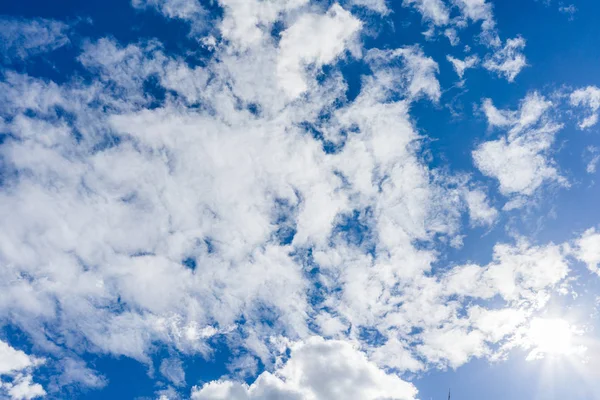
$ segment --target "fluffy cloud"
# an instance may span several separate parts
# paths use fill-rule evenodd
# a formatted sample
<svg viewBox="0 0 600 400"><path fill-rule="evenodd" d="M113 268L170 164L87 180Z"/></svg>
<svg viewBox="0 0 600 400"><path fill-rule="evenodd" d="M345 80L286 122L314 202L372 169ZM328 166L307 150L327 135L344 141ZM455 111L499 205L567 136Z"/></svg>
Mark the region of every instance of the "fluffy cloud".
<svg viewBox="0 0 600 400"><path fill-rule="evenodd" d="M545 182L551 181L564 182L560 176L548 154L556 133L562 126L553 121L549 113L553 105L542 96L534 92L525 97L521 102L519 110L498 110L489 100L485 100L482 107L490 126L508 130L507 135L495 140L482 143L472 152L475 164L483 174L498 179L501 193L508 195L521 194L529 197Z"/></svg>
<svg viewBox="0 0 600 400"><path fill-rule="evenodd" d="M8 398L12 400L28 400L45 396L47 394L40 384L34 383L33 384L31 375L18 375L10 382L0 382L0 391L4 391L9 396Z"/></svg>
<svg viewBox="0 0 600 400"><path fill-rule="evenodd" d="M448 54L447 59L452 65L459 78L462 79L466 70L476 67L479 63L479 57L475 55L467 57L463 60L459 60L449 55Z"/></svg>
<svg viewBox="0 0 600 400"><path fill-rule="evenodd" d="M42 353L55 360L62 372L54 386L103 387L108 381L78 358L90 353L129 357L150 365L157 346L170 352L156 370L178 390L185 386L186 371L179 354L211 357L215 341L245 355L231 362L231 370L265 368L250 386L222 378L194 389L196 399L328 398L415 398L415 387L391 373L461 365L476 357L497 357L502 346L537 313L568 271L561 245L498 244L489 263L449 266L439 252L460 238L467 214L471 227L492 225L499 215L479 183L427 164L422 137L411 112L421 98L437 103L443 98L436 62L419 46L365 50L359 38L364 24L351 9L335 4L325 9L302 0L262 1L221 0L222 17L212 25L211 36L198 38L213 54L194 63L166 51L157 39L124 44L109 38L84 41L77 60L90 79L69 78L59 83L6 70L1 79L0 96L2 180L0 195L0 318L24 332ZM508 196L531 195L546 181L561 180L548 155L558 125L552 121L552 102L532 93L516 111L496 109L490 100L483 103L490 126L507 131L500 139L480 144L473 154L480 171L499 180L501 192ZM1 389L20 399L40 395L46 390L32 381L33 358L6 346L7 374L14 378ZM136 8L154 8L167 17L183 20L203 32L205 13L198 2L184 0L134 1ZM484 1L458 0L451 3L463 16L447 24L454 30L468 21L481 21L486 31L494 27L491 5ZM338 63L348 52L361 59L365 70L355 97L345 97L349 86ZM436 1L407 1L435 24L446 24L443 4ZM473 58L450 59L459 75L478 62ZM386 12L385 2L355 1L350 3ZM157 394L166 398L176 391L172 386ZM291 341L291 356L282 363Z"/></svg>
<svg viewBox="0 0 600 400"><path fill-rule="evenodd" d="M600 234L593 227L584 232L581 237L576 240L575 245L574 253L577 258L578 259L586 264L589 270L599 275L600 275Z"/></svg>
<svg viewBox="0 0 600 400"><path fill-rule="evenodd" d="M588 87L576 90L570 95L570 104L575 107L580 106L586 108L588 111L588 116L583 119L579 124L580 129L585 129L594 126L598 121L598 111L600 108L600 88L593 86L588 86Z"/></svg>
<svg viewBox="0 0 600 400"><path fill-rule="evenodd" d="M0 341L0 374L5 375L14 373L39 364L43 361L32 357L19 350L14 349L7 343L3 341Z"/></svg>
<svg viewBox="0 0 600 400"><path fill-rule="evenodd" d="M448 3L441 0L403 0L403 6L408 7L408 6L416 8L422 15L425 21L436 26L443 26L451 24L461 28L466 27L466 21L482 22L482 27L484 31L492 30L495 26L492 8L492 4L484 0L453 0ZM460 14L459 17L451 18L452 8L458 9Z"/></svg>
<svg viewBox="0 0 600 400"><path fill-rule="evenodd" d="M489 205L487 197L485 193L479 190L475 190L471 191L466 191L465 197L472 225L490 225L495 221L498 215L498 211Z"/></svg>
<svg viewBox="0 0 600 400"><path fill-rule="evenodd" d="M467 18L474 21L482 21L482 26L484 30L494 29L495 23L493 16L492 4L484 0L453 0L453 4L460 8L463 15Z"/></svg>
<svg viewBox="0 0 600 400"><path fill-rule="evenodd" d="M559 180L558 171L552 166L541 152L546 149L547 145L540 146L536 141L519 138L509 142L505 137L495 141L486 142L479 146L473 153L475 164L483 174L494 177L499 181L501 192L506 195L518 193L530 195L546 181ZM519 170L519 174L514 173Z"/></svg>
<svg viewBox="0 0 600 400"><path fill-rule="evenodd" d="M389 9L386 0L350 0L348 4L364 7L377 12L383 15L389 14Z"/></svg>
<svg viewBox="0 0 600 400"><path fill-rule="evenodd" d="M526 44L526 40L519 36L515 38L506 40L505 46L499 48L485 59L483 63L483 67L490 71L506 78L509 82L513 82L522 69L527 66L526 56L522 53Z"/></svg>
<svg viewBox="0 0 600 400"><path fill-rule="evenodd" d="M341 341L326 341L318 337L314 337L292 346L290 358L286 363L272 374L267 372L263 373L250 385L224 380L210 382L193 390L191 396L192 400L230 400L268 399L297 400L303 399L324 400L336 398L363 400L388 399L408 400L415 398L417 391L415 387L392 374L388 374L366 359L364 354L354 348L348 343Z"/></svg>
<svg viewBox="0 0 600 400"><path fill-rule="evenodd" d="M383 51L384 50L374 49L369 51L366 57L373 70L375 78L384 89L408 94L413 100L421 95L425 95L434 101L438 101L441 95L441 91L439 82L436 76L439 70L438 64L432 58L425 56L422 50L418 47L410 47ZM401 68L398 68L398 64L397 60L401 61Z"/></svg>
<svg viewBox="0 0 600 400"><path fill-rule="evenodd" d="M205 68L192 68L175 58L166 57L157 41L122 46L109 38L86 43L78 60L97 77L91 83L72 81L61 85L9 72L2 83L2 113L11 136L2 146L2 159L13 173L2 195L2 215L7 227L0 240L3 282L10 282L0 296L0 309L5 316L11 309L11 322L30 334L45 351L61 352L37 333L48 323L69 343L86 343L86 350L127 356L148 362L153 342L164 342L182 352L209 354L208 338L217 335L239 335L233 345L247 347L269 366L271 350L265 339L275 332L300 339L309 334L309 320L313 312L307 300L312 284L306 279L303 260L293 255L311 247L327 250L331 240L354 241L337 227L357 212L398 260L411 258L416 272L425 269L432 256L414 249L411 240L452 232L458 215L444 200L444 190L418 158L415 148L418 137L408 115L409 101L422 95L438 99L437 64L416 47L370 56L375 76L367 78L357 100L332 110L330 105L343 98L345 84L336 73L318 85L308 82L302 101L286 104L279 100L287 93L278 84L282 50L296 27L309 22L327 23L356 20L337 5L322 17L310 12L294 21L280 42L256 42L242 54L230 55L229 50ZM345 46L304 51L298 62L326 62ZM150 79L170 91L162 107L150 108L155 93L144 90ZM100 386L88 373L70 374L64 382L84 381ZM327 139L344 146L339 152L326 151ZM179 374L165 364L164 372L179 383ZM262 323L266 313L276 319L270 328ZM320 129L323 142L312 135ZM357 265L357 274L369 265ZM327 124L320 118L329 111ZM403 100L390 100L400 93ZM34 231L39 240L29 240Z"/></svg>
<svg viewBox="0 0 600 400"><path fill-rule="evenodd" d="M464 296L477 297L488 299L498 295L510 302L518 302L524 300L532 301L535 305L537 301L543 302L535 306L541 306L545 300L542 291L556 285L566 277L569 271L568 263L565 258L568 253L564 246L550 245L542 247L531 247L525 241L513 246L499 244L495 246L493 261L486 266L468 265L455 268L446 278L445 285L447 291Z"/></svg>
<svg viewBox="0 0 600 400"><path fill-rule="evenodd" d="M308 89L305 80L306 67L313 66L317 69L332 62L350 46L355 46L352 42L361 26L361 22L346 10L335 4L329 9L325 15L305 14L281 34L277 67L277 72L279 79L279 83L291 99L295 98Z"/></svg>
<svg viewBox="0 0 600 400"><path fill-rule="evenodd" d="M274 23L284 15L300 8L308 4L308 0L283 0L270 2L266 2L258 0L221 0L220 3L224 10L224 14L219 26L219 31L224 38L230 41L231 48L242 50L262 45L270 37L270 29Z"/></svg>
<svg viewBox="0 0 600 400"><path fill-rule="evenodd" d="M444 25L448 24L450 17L450 12L442 0L403 0L403 5L408 6L412 6L416 8L422 14L424 19L430 21L436 25Z"/></svg>
<svg viewBox="0 0 600 400"><path fill-rule="evenodd" d="M5 342L0 340L0 392L12 400L27 400L39 397L44 396L46 393L42 386L32 381L31 370L43 363L45 360L30 356L19 350L15 349ZM2 376L8 376L12 379L8 381L2 381Z"/></svg>

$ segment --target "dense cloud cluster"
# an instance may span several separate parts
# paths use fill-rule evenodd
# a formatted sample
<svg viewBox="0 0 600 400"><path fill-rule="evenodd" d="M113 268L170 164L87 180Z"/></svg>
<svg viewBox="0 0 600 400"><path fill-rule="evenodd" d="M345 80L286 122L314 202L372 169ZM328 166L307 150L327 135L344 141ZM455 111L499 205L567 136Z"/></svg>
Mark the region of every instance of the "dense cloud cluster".
<svg viewBox="0 0 600 400"><path fill-rule="evenodd" d="M531 322L568 277L574 259L598 273L600 236L593 228L565 243L536 244L521 238L496 244L489 263L452 265L440 254L460 245L465 229L492 227L502 211L489 199L487 187L473 176L431 166L423 153L424 139L410 113L416 101L438 105L442 97L438 63L417 44L396 48L364 48L362 10L387 15L386 2L359 0L326 6L299 0L220 0L221 16L216 21L200 3L192 0L134 0L131 5L141 12L154 12L189 25L189 34L208 55L195 65L167 51L158 39L123 44L111 37L81 41L76 62L91 78L73 77L61 83L5 68L0 83L0 128L4 135L0 149L0 324L15 326L33 342L36 355L29 355L0 340L0 392L14 399L30 399L69 386L101 388L109 382L82 359L85 354L125 356L150 365L157 346L164 346L172 352L155 368L174 388L185 388L185 370L178 354L210 358L217 340L247 356L236 361L256 377L250 385L228 377L198 385L183 395L196 399L415 399L418 391L401 374L463 365L473 357L498 359L520 345ZM484 99L480 108L497 138L473 144L473 162L483 175L497 180L505 211L526 206L529 198L550 183L569 186L552 157L556 134L562 129L554 100L533 91L514 110L497 108L491 99ZM418 10L431 35L454 37L469 24L481 24L479 39L486 54L448 58L462 81L467 70L480 66L513 82L526 63L524 38L499 39L491 3L483 0L404 0L403 5ZM69 26L55 20L1 20L2 57L22 59L69 44ZM583 130L598 122L598 88L574 90L567 102L587 111L579 125ZM363 62L360 92L350 99L340 63ZM45 389L33 380L33 371L44 363L59 365L61 373ZM256 374L257 359L265 370Z"/></svg>

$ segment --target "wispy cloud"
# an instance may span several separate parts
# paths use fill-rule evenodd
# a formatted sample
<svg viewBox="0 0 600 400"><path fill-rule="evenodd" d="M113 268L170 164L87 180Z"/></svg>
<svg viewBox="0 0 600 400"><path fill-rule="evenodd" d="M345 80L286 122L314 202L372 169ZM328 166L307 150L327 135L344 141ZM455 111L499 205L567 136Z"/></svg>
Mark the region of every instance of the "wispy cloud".
<svg viewBox="0 0 600 400"><path fill-rule="evenodd" d="M69 44L70 42L68 35L70 29L69 25L59 21L37 18L39 19L27 19L4 17L0 17L0 51L4 62L9 64L15 61L22 61L33 56L51 51Z"/></svg>

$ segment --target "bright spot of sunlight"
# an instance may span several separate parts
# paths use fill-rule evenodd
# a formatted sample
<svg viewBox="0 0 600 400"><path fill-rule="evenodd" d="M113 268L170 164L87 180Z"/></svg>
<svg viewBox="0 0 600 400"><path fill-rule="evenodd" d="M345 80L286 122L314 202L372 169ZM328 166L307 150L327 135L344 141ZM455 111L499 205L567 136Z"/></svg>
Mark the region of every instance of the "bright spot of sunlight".
<svg viewBox="0 0 600 400"><path fill-rule="evenodd" d="M534 318L531 322L527 335L528 342L530 343L532 349L527 358L529 360L543 358L546 356L561 357L566 357L576 355L582 355L586 351L585 347L576 344L576 339L579 332L565 320L558 318L547 319L541 318Z"/></svg>

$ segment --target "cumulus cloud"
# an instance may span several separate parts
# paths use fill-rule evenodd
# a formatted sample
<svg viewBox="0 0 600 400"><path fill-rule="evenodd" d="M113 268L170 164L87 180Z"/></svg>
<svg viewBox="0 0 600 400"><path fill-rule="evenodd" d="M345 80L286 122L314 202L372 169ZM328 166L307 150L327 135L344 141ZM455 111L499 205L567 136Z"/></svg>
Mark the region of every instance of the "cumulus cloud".
<svg viewBox="0 0 600 400"><path fill-rule="evenodd" d="M69 26L63 22L47 19L24 19L5 17L0 17L0 51L3 61L9 64L13 61L22 61L30 57L43 53L49 52L64 46L70 43L68 36Z"/></svg>
<svg viewBox="0 0 600 400"><path fill-rule="evenodd" d="M425 22L437 26L454 25L461 28L465 27L467 21L478 22L482 21L482 29L487 32L495 27L495 23L493 15L492 4L484 0L453 0L450 2L445 2L441 0L403 0L403 6L415 8L422 15ZM458 10L460 16L451 18L453 8Z"/></svg>
<svg viewBox="0 0 600 400"><path fill-rule="evenodd" d="M587 129L597 124L598 120L598 111L600 108L600 88L593 86L588 86L588 87L575 90L570 96L570 104L574 107L582 107L588 110L588 116L579 122L579 129Z"/></svg>
<svg viewBox="0 0 600 400"><path fill-rule="evenodd" d="M474 190L470 191L467 191L465 196L472 225L490 225L495 221L498 216L498 211L494 208L490 206L486 194L479 190Z"/></svg>
<svg viewBox="0 0 600 400"><path fill-rule="evenodd" d="M331 63L349 47L356 46L352 44L361 26L361 22L350 13L336 4L329 9L325 15L305 14L281 34L277 66L278 82L291 99L295 98L308 89L305 80L306 68L313 65L316 69Z"/></svg>
<svg viewBox="0 0 600 400"><path fill-rule="evenodd" d="M553 121L549 114L553 104L535 91L526 96L521 102L519 110L498 110L489 99L484 101L482 108L491 127L497 127L507 130L507 135L495 140L482 143L473 152L474 163L483 174L498 179L501 193L508 196L516 194L530 196L545 182L555 181L564 182L549 157L549 152L556 132L563 126Z"/></svg>
<svg viewBox="0 0 600 400"><path fill-rule="evenodd" d="M493 16L492 4L485 0L453 0L453 4L459 8L464 16L465 17L473 21L482 21L482 26L484 30L494 29L495 23Z"/></svg>
<svg viewBox="0 0 600 400"><path fill-rule="evenodd" d="M447 59L452 65L459 78L462 79L466 70L469 69L474 68L478 65L480 61L478 56L474 55L468 57L463 60L457 59L452 56L448 55Z"/></svg>
<svg viewBox="0 0 600 400"><path fill-rule="evenodd" d="M285 364L273 373L264 372L250 385L224 380L214 381L193 389L191 397L194 400L230 400L268 399L295 400L305 399L324 400L338 398L362 400L390 399L405 400L415 399L417 391L413 384L404 381L392 374L388 374L367 360L366 356L346 342L340 341L326 341L317 336L292 346L290 358Z"/></svg>
<svg viewBox="0 0 600 400"><path fill-rule="evenodd" d="M374 49L369 51L366 57L372 68L376 79L381 86L386 89L403 93L408 93L411 98L416 98L424 94L434 101L438 101L441 95L440 83L437 79L437 74L439 70L438 64L431 58L426 56L419 47L408 47L392 50L385 50ZM400 62L400 68L398 68L398 59Z"/></svg>
<svg viewBox="0 0 600 400"><path fill-rule="evenodd" d="M42 360L31 357L19 350L16 350L7 343L3 341L0 341L0 374L4 375L13 373L41 364Z"/></svg>
<svg viewBox="0 0 600 400"><path fill-rule="evenodd" d="M11 382L0 382L0 391L4 391L9 396L8 398L12 400L28 400L45 396L46 392L40 384L34 383L33 384L31 375L16 375Z"/></svg>
<svg viewBox="0 0 600 400"><path fill-rule="evenodd" d="M449 23L450 17L450 12L442 0L403 0L403 5L408 6L412 6L416 8L423 16L424 20L431 21L435 25L445 25Z"/></svg>
<svg viewBox="0 0 600 400"><path fill-rule="evenodd" d="M34 383L31 374L32 370L43 363L45 360L30 356L23 352L12 347L7 343L0 340L0 392L12 400L28 400L43 396L47 393L40 384ZM2 380L3 376L12 378L6 382Z"/></svg>
<svg viewBox="0 0 600 400"><path fill-rule="evenodd" d="M555 286L567 276L569 268L566 258L568 251L562 246L552 245L533 247L526 242L521 242L514 246L498 244L494 247L493 261L486 266L468 265L457 267L446 276L446 291L464 296L477 297L489 299L499 295L509 302L518 302L524 300L532 301L536 307L542 306L547 299L540 295L543 290Z"/></svg>
<svg viewBox="0 0 600 400"><path fill-rule="evenodd" d="M547 160L540 152L548 147L541 147L534 141L519 138L511 142L503 138L498 140L483 143L473 153L474 160L477 167L486 175L497 178L500 184L500 190L503 194L508 195L515 193L530 195L545 181L558 179L558 173L555 168L550 165ZM514 173L519 170L519 174Z"/></svg>
<svg viewBox="0 0 600 400"><path fill-rule="evenodd" d="M523 53L526 43L525 39L519 36L515 38L506 40L505 45L496 49L492 54L487 56L483 63L483 67L490 71L495 73L499 76L506 78L509 82L513 82L522 69L527 66L526 56Z"/></svg>
<svg viewBox="0 0 600 400"><path fill-rule="evenodd" d="M578 259L586 264L589 270L599 275L600 275L600 234L594 228L590 228L583 233L580 238L576 239L574 253L577 258Z"/></svg>
<svg viewBox="0 0 600 400"><path fill-rule="evenodd" d="M273 332L295 338L308 336L312 311L307 298L310 286L302 259L291 254L307 248L327 249L332 240L350 243L355 252L362 246L337 228L356 213L397 260L410 259L416 271L425 270L432 256L416 250L411 242L456 230L455 203L444 203L444 190L418 158L415 147L419 138L408 116L409 101L423 95L438 99L437 64L417 48L402 49L373 58L372 68L380 73L368 78L357 100L332 110L331 105L343 98L345 83L335 72L318 85L308 82L302 102L281 103L286 93L279 85L278 67L285 40L257 42L240 54L223 50L220 57L204 68L189 66L177 58L167 57L157 41L124 45L104 38L85 44L77 60L96 77L90 82L72 81L60 84L9 72L2 83L2 116L6 118L4 128L12 134L1 147L3 162L12 171L2 193L2 218L6 225L0 241L3 282L9 282L0 296L0 311L13 315L11 322L27 332L46 351L61 352L39 335L44 324L51 324L67 343L86 343L78 349L126 356L147 362L154 342L163 342L181 352L210 354L209 337L231 335L233 345L245 347L270 366L272 349L266 340ZM308 22L355 21L348 12L336 6L323 16L305 14ZM65 383L83 382L100 387L102 380L79 370L64 377ZM343 45L304 53L314 63L328 61ZM169 90L162 107L150 107L156 93L144 89L150 81ZM271 327L263 325L266 310L278 317ZM339 151L329 152L325 139L341 144ZM164 372L179 383L181 377L165 366ZM322 131L323 141L313 136L313 131ZM290 31L304 20L299 16ZM331 113L324 125L322 113ZM39 240L29 241L33 231ZM358 273L369 265L357 265ZM450 198L460 203L459 193Z"/></svg>
<svg viewBox="0 0 600 400"><path fill-rule="evenodd" d="M265 2L260 0L221 0L220 3L224 10L224 15L219 25L219 30L222 36L229 41L232 48L242 50L257 46L261 46L270 36L270 29L274 23L284 15L300 8L308 4L308 0L285 0L269 2Z"/></svg>
<svg viewBox="0 0 600 400"><path fill-rule="evenodd" d="M449 40L451 45L454 46L458 45L460 42L460 38L459 38L457 30L453 28L448 28L444 30L444 34L448 39Z"/></svg>
<svg viewBox="0 0 600 400"><path fill-rule="evenodd" d="M439 250L461 238L462 221L468 216L472 227L493 225L499 214L480 185L431 166L423 156L424 139L410 112L420 98L439 103L442 93L436 61L418 46L364 50L359 39L364 22L337 3L325 9L299 1L221 0L222 17L213 24L215 34L198 39L215 53L195 63L166 51L157 39L123 44L110 37L84 41L77 60L90 79L69 78L59 83L7 70L0 83L0 114L3 137L0 154L3 169L0 196L0 317L28 336L38 349L63 368L55 386L103 387L108 380L81 361L84 353L125 356L150 365L157 348L165 348L170 356L159 363L158 372L179 390L185 386L186 373L182 355L212 357L215 342L224 342L239 358L230 362L230 369L262 373L249 385L223 378L193 389L196 399L329 398L415 398L416 388L389 371L423 371L433 367L458 367L474 357L496 357L500 347L542 307L549 293L569 272L561 245L497 244L491 262L433 268L444 261ZM500 191L508 196L533 194L544 182L560 179L548 155L558 125L551 120L552 102L532 93L516 111L496 109L490 100L483 107L490 126L507 131L500 139L482 144L473 152L478 168L500 182ZM13 379L2 383L3 390L25 398L45 392L30 375L37 361L9 347L7 358L21 362L4 368ZM138 9L154 8L165 16L203 25L204 13L198 1L149 0L133 2ZM338 62L350 52L366 66L356 96L347 99L348 84ZM494 26L489 2L459 0L452 3L469 21L481 21L486 30ZM425 13L435 13L441 2L406 1ZM468 58L454 64L459 76L476 61ZM353 2L384 12L384 2ZM493 308L472 302L499 299ZM156 395L168 397L177 391L171 386ZM515 166L523 170L516 178L511 171Z"/></svg>

